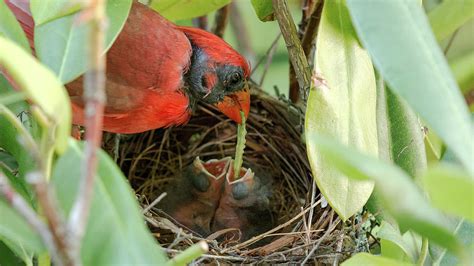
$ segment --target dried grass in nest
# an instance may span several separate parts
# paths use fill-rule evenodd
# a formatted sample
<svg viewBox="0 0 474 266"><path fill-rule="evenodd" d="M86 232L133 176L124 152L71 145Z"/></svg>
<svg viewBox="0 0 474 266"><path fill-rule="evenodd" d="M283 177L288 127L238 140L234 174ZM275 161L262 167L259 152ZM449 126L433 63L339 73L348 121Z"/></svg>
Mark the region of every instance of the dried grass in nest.
<svg viewBox="0 0 474 266"><path fill-rule="evenodd" d="M344 235L341 230L340 221L330 207L321 208L321 195L314 185L304 145L301 140L302 113L288 104L269 96L254 88L251 111L247 123L247 139L244 161L272 174L273 180L272 212L277 226L271 230L241 243L236 241L216 242L216 237L226 232L217 232L206 238L211 251L200 260L210 263L295 263L308 262L331 263L346 253L342 251ZM138 196L150 228L166 251L172 255L198 241L204 239L175 224L172 219L152 206L174 177L197 156L205 160L233 156L236 139L236 125L227 119L211 106L199 106L190 122L186 126L152 131L129 136L121 136L119 143L113 134L106 135L104 146L116 159Z"/></svg>

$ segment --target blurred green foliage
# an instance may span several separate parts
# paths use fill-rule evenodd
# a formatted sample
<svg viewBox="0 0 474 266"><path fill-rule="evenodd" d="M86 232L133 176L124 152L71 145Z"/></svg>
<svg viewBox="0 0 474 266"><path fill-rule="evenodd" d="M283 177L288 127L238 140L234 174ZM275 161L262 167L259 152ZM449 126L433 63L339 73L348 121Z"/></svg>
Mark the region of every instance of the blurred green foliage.
<svg viewBox="0 0 474 266"><path fill-rule="evenodd" d="M387 144L385 153L379 144L379 155L392 153L391 160L380 160L354 149L345 146L324 135L318 127L306 128L310 157L322 156L344 174L356 180L370 180L375 182L379 203L395 220L386 219L379 232L383 257L364 254L354 255L345 265L369 264L400 265L405 262L416 262L423 264L429 239L447 249L438 248L430 243L431 259L436 263L458 264L465 249L472 247L472 200L473 176L459 167L431 168L424 176L425 162L417 163L417 159L425 159L418 153L424 151L421 140L419 146L405 143L422 136L417 117L410 112L412 108L438 127L432 128L447 142L447 146L455 146L458 157L464 158L464 167L472 170L469 154L471 125L463 119L456 119L456 114L465 113L462 98L450 99L447 95L457 93L457 86L449 86L450 75L447 60L454 66L459 58L466 58L474 53L474 18L457 30L451 26L441 44L441 50L447 55L445 59L435 42L430 43L431 31L419 6L420 1L380 2L369 7L357 0L348 0L352 18L337 16L344 30L328 26L330 34L320 34L328 43L318 46L325 54L316 58L326 71L322 77L334 91L330 95L336 95L329 102L331 114L311 97L306 117L330 119L313 122L335 130L339 141L345 143L346 135L357 141L383 139L374 137L374 126L367 120L374 115L362 110L375 104L375 99L359 91L350 98L343 94L364 88L358 83L374 85L372 64L357 65L357 61L370 60L367 54L351 54L353 48L362 50L361 43L366 46L377 69L401 98L390 92L380 97L387 105L382 114L377 116L377 122L385 122ZM77 11L77 6L64 5L65 0L50 1L50 5L38 5L41 0L36 0L35 17L43 25L37 25L36 34L43 37L36 51L42 63L58 70L59 80L23 50L18 43L28 50L24 36L4 4L0 2L0 48L0 65L8 70L25 94L13 93L5 79L0 79L0 93L9 92L0 98L0 127L0 139L2 143L0 153L0 169L29 202L34 198L26 182L14 180L37 165L31 165L30 150L18 141L18 135L29 135L44 148L39 151L51 155L51 147L68 146L57 149L57 156L46 162L53 170L51 179L60 200L61 211L68 213L77 192L82 152L76 141L68 141L70 121L68 104L61 83L81 74L85 68L75 64L85 58L78 47L68 48L60 55L66 59L71 51L71 64L53 64L50 57L59 45L68 43L58 41L54 32L48 29L72 24L72 16L62 17ZM91 214L94 224L90 225L84 241L83 254L86 264L137 262L143 253L147 259L162 263L164 259L145 227L133 194L120 171L107 155L101 153ZM239 21L249 34L247 38L235 32L231 21L223 38L247 57L253 67L265 56L280 32L277 22L261 22L255 13L250 0L237 0L233 3L241 10ZM5 201L0 200L0 265L19 259L12 256L12 251L26 263L32 263L32 254L45 249L38 236ZM282 95L288 95L288 56L285 42L280 38L262 85L263 90L276 95L275 86ZM5 106L12 95L23 101L24 94L49 115L50 123L39 123L40 134L17 121L15 116L29 110L25 103L21 102L21 113L12 105ZM174 6L170 18L178 19L203 14L188 1L169 0L160 2ZM110 45L126 17L128 7L111 12L118 15L110 20L116 28L108 39ZM344 127L359 119L364 126L364 135L346 134ZM290 5L296 25L301 19L301 1L291 0ZM361 188L351 185L357 205L363 205L367 197ZM48 146L45 132L54 132L54 123L61 123L63 130L57 130L55 142ZM266 57L251 78L259 85L266 65ZM425 11L435 10L442 0L424 0ZM460 76L471 77L470 63L462 60ZM77 38L70 42L83 47L81 34L72 33L68 27L64 34ZM49 90L56 88L53 99L36 84L49 84ZM452 226L447 226L446 216L441 211L457 215ZM462 87L467 92L474 87L469 77ZM323 195L332 182L319 182ZM229 0L212 2L197 0L218 7ZM335 178L312 164L316 173ZM340 186L334 186L336 193L349 194ZM213 24L215 12L208 15L210 29ZM457 112L440 108L451 103ZM46 119L33 112L32 121ZM411 177L421 177L422 184L415 183ZM330 4L343 6L345 2L335 0ZM393 25L397 25L396 32L387 36ZM361 74L349 72L355 69L368 71ZM9 165L18 165L20 171L16 173ZM441 147L435 157L434 162L441 158ZM243 48L242 42L246 42L253 52ZM16 46L8 42L3 37L17 41ZM65 79L61 74L63 69L70 72ZM337 206L325 195L332 207L337 210ZM190 19L177 22L191 25ZM333 43L333 35L343 35ZM386 91L382 81L377 88ZM357 30L357 37L351 26L352 22ZM406 78L408 72L418 74ZM381 5L396 5L392 9ZM377 19L375 27L370 19ZM404 45L406 50L396 50ZM348 73L349 79L340 73ZM419 56L428 52L429 56Z"/></svg>

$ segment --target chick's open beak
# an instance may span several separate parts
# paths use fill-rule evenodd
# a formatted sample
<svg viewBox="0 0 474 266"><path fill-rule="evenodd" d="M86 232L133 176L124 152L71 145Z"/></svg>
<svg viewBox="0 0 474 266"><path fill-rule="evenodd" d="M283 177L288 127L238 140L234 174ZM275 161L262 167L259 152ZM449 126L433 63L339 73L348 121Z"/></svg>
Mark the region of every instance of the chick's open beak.
<svg viewBox="0 0 474 266"><path fill-rule="evenodd" d="M240 111L243 111L246 119L248 116L250 105L250 95L249 88L247 83L245 83L243 90L234 93L226 96L225 95L224 100L216 104L216 107L224 114L231 119L239 124L242 123L241 118Z"/></svg>

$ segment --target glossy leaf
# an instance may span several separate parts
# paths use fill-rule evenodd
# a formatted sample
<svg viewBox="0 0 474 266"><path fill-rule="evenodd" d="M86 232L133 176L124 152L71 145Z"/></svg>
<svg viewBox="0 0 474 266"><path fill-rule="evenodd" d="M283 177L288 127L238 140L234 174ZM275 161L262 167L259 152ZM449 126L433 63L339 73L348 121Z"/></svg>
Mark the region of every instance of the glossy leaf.
<svg viewBox="0 0 474 266"><path fill-rule="evenodd" d="M332 136L344 143L370 154L377 156L378 148L376 126L376 93L374 71L368 54L358 43L355 32L352 27L348 12L342 1L327 1L324 6L317 40L316 67L317 74L324 80L322 85L311 90L308 101L305 122L307 147L313 175L320 190L334 210L345 220L361 209L367 201L373 190L373 183L369 181L352 180L337 171L328 161L324 159L310 136L314 133L320 133Z"/></svg>
<svg viewBox="0 0 474 266"><path fill-rule="evenodd" d="M472 164L472 150L474 150L474 140L472 139L473 125L470 120L467 107L441 50L435 39L422 9L416 1L411 0L389 1L373 1L369 6L365 0L348 0L347 2L354 25L362 42L371 55L375 66L387 82L389 88L402 97L440 137L453 151L470 173L474 173L474 164Z"/></svg>
<svg viewBox="0 0 474 266"><path fill-rule="evenodd" d="M174 20L187 19L201 16L205 15L222 7L230 3L232 0L215 0L211 1L207 0L152 0L150 5L153 9L157 11L163 16L170 20Z"/></svg>
<svg viewBox="0 0 474 266"><path fill-rule="evenodd" d="M29 44L27 39L21 27L15 17L6 4L5 1L0 1L0 36L3 36L13 41L19 45L28 52L31 52Z"/></svg>
<svg viewBox="0 0 474 266"><path fill-rule="evenodd" d="M413 265L413 264L402 262L388 258L374 255L367 253L358 253L342 263L341 266L358 266L362 265L369 266L377 266L381 265L388 266L404 266Z"/></svg>
<svg viewBox="0 0 474 266"><path fill-rule="evenodd" d="M53 73L48 69L42 65L31 55L26 52L17 45L6 39L0 36L0 67L5 69L18 88L22 90L32 102L38 105L45 114L52 122L52 126L57 126L54 133L55 139L55 147L58 152L63 152L66 147L67 138L69 137L71 121L71 109L68 96L65 89Z"/></svg>
<svg viewBox="0 0 474 266"><path fill-rule="evenodd" d="M40 25L52 20L74 13L80 10L82 4L80 0L31 0L30 4L30 8L36 25Z"/></svg>
<svg viewBox="0 0 474 266"><path fill-rule="evenodd" d="M471 0L444 0L437 6L428 14L430 24L437 39L442 40L454 33L454 32L471 18L474 17L474 2Z"/></svg>
<svg viewBox="0 0 474 266"><path fill-rule="evenodd" d="M84 265L126 264L135 265L141 264L158 265L163 265L166 257L146 227L136 201L135 196L122 172L104 152L100 150L97 178L94 185L94 194L88 223L82 245L81 254ZM77 194L81 172L81 164L77 163L83 160L83 151L75 141L71 139L66 153L58 159L53 172L52 182L56 191L61 206L65 213L69 213Z"/></svg>
<svg viewBox="0 0 474 266"><path fill-rule="evenodd" d="M77 21L80 14L78 13L59 18L35 27L35 47L38 58L54 72L63 83L67 83L75 79L86 71L88 62L88 52L87 47L89 23L80 23ZM132 0L108 0L106 10L108 20L108 24L105 47L108 50L119 34L128 16L131 6Z"/></svg>
<svg viewBox="0 0 474 266"><path fill-rule="evenodd" d="M251 0L252 5L258 17L261 21L270 21L274 20L274 12L273 7L272 0Z"/></svg>
<svg viewBox="0 0 474 266"><path fill-rule="evenodd" d="M377 194L379 200L384 207L397 221L402 231L411 230L429 238L435 242L453 251L458 252L462 249L456 239L448 230L445 226L445 219L442 214L431 206L421 192L408 175L399 168L394 165L383 162L372 156L365 155L353 149L339 143L328 137L317 134L310 134L307 139L311 139L326 161L334 165L340 171L349 177L361 180L371 180L375 181Z"/></svg>
<svg viewBox="0 0 474 266"><path fill-rule="evenodd" d="M384 153L388 153L390 160L407 172L413 177L421 175L425 171L427 164L422 127L416 115L406 103L403 99L396 95L385 87L382 82L378 87L378 100L377 104L378 111L377 118L379 142L387 143L386 147L379 147L379 153L382 148L389 149ZM385 136L387 140L381 140L381 136Z"/></svg>
<svg viewBox="0 0 474 266"><path fill-rule="evenodd" d="M438 165L440 166L430 168L428 172L422 178L425 190L427 191L434 206L439 208L447 213L453 214L467 219L474 223L474 179L469 177L469 175L457 167L445 165Z"/></svg>

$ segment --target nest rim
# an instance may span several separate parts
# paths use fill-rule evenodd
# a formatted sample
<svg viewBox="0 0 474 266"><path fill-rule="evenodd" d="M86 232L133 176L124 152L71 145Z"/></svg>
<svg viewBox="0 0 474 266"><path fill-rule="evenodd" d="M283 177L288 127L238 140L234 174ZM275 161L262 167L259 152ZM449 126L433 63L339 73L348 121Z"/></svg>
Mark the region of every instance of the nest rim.
<svg viewBox="0 0 474 266"><path fill-rule="evenodd" d="M272 150L279 159L281 175L277 177L280 182L280 187L274 186L280 204L275 204L280 210L276 225L272 229L242 242L219 243L216 238L225 232L216 232L206 237L199 236L182 227L171 217L154 207L163 195L163 187L186 165L197 155L205 159L218 155L217 159L233 155L232 144L236 142L235 125L221 115L214 107L207 105L199 105L194 116L185 127L156 130L132 135L125 140L119 139L118 145L116 134L105 134L103 149L109 152L123 170L134 190L141 206L149 228L168 255L173 256L191 245L204 240L209 244L209 252L199 260L208 264L214 261L229 263L298 263L316 261L325 264L348 255L341 251L343 237L341 220L337 215L325 202L313 179L306 153L306 148L301 139L301 131L297 126L303 119L303 113L297 107L267 94L260 90L253 89L251 111L247 120L247 145L244 156L245 160L258 157L257 163L268 162L275 158L266 158ZM184 144L179 142L173 143L173 134L178 133L194 141ZM259 246L254 244L269 238L273 239L269 243ZM164 232L168 232L175 239L164 241ZM143 164L150 165L144 172L137 171ZM204 121L203 116L215 122L209 127L209 121ZM285 138L289 144L282 150ZM144 176L146 171L152 172L152 176ZM276 133L286 132L283 138ZM261 140L264 144L260 145L255 139ZM219 152L212 153L213 149Z"/></svg>

